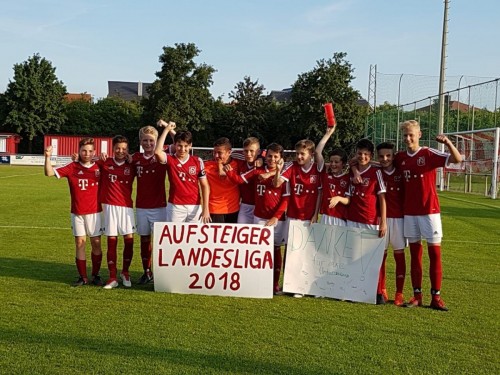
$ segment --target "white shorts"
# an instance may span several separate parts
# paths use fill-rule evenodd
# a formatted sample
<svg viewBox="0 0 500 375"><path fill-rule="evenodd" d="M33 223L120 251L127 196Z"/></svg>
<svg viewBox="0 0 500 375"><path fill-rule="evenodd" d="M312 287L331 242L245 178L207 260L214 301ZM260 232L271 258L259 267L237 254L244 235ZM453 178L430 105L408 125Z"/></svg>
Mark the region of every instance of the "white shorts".
<svg viewBox="0 0 500 375"><path fill-rule="evenodd" d="M276 225L274 227L274 246L280 246L285 243L285 240L283 236L283 232L285 223L285 221L278 221ZM254 216L253 220L253 224L264 225L269 221L269 219L265 219Z"/></svg>
<svg viewBox="0 0 500 375"><path fill-rule="evenodd" d="M322 214L320 221L321 224L330 225L343 226L343 227L347 226L347 224L345 220L333 216L325 215L327 214Z"/></svg>
<svg viewBox="0 0 500 375"><path fill-rule="evenodd" d="M389 245L392 245L393 250L399 250L403 249L407 246L407 242L404 236L404 218L386 218L387 225L387 229L385 237L386 243L384 248L388 249Z"/></svg>
<svg viewBox="0 0 500 375"><path fill-rule="evenodd" d="M255 207L256 206L243 203L241 203L238 215L237 223L242 224L250 224L254 223L254 211Z"/></svg>
<svg viewBox="0 0 500 375"><path fill-rule="evenodd" d="M284 222L283 228L283 232L284 244L287 245L288 243L288 239L290 224L290 220L297 220L299 219L290 218L288 216ZM308 220L300 220L303 223L305 223L305 225L310 225L312 221Z"/></svg>
<svg viewBox="0 0 500 375"><path fill-rule="evenodd" d="M167 213L166 221L171 222L199 222L202 210L200 205L180 205L168 203L166 211Z"/></svg>
<svg viewBox="0 0 500 375"><path fill-rule="evenodd" d="M368 224L356 222L348 220L347 219L346 224L347 227L365 229L374 230L378 231L379 229L379 225Z"/></svg>
<svg viewBox="0 0 500 375"><path fill-rule="evenodd" d="M438 212L437 214L421 215L418 216L404 215L404 236L412 243L420 241L422 238L426 239L428 243L435 244L441 243L442 235L442 225L440 215Z"/></svg>
<svg viewBox="0 0 500 375"><path fill-rule="evenodd" d="M84 236L93 237L97 237L102 235L103 232L101 214L100 212L98 213L82 215L71 214L71 222L73 235L76 237L86 237Z"/></svg>
<svg viewBox="0 0 500 375"><path fill-rule="evenodd" d="M151 234L155 222L166 222L167 220L166 210L165 206L160 208L150 208L146 209L142 208L136 208L137 228L137 233L141 236L147 236Z"/></svg>
<svg viewBox="0 0 500 375"><path fill-rule="evenodd" d="M135 224L135 220L134 213L133 209L129 207L118 206L105 204L102 204L103 209L104 221L104 234L107 236L112 236L125 235L134 233L136 228Z"/></svg>

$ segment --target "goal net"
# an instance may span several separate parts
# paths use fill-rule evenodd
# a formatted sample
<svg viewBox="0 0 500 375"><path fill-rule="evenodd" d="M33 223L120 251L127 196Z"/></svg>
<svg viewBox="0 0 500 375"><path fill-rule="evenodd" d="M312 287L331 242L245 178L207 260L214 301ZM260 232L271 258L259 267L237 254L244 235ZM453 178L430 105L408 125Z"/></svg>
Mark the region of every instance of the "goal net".
<svg viewBox="0 0 500 375"><path fill-rule="evenodd" d="M446 134L457 148L462 156L462 163L451 165L445 169L445 185L447 190L458 191L466 193L481 194L496 199L499 187L499 157L500 135L500 127L495 128L485 129L480 130L450 133Z"/></svg>

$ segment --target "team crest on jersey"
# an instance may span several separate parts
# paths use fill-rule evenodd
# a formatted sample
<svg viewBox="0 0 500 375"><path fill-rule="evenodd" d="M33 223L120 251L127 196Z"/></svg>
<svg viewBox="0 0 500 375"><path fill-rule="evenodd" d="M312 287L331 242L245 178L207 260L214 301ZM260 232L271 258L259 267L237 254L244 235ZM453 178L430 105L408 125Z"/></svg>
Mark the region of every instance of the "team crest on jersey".
<svg viewBox="0 0 500 375"><path fill-rule="evenodd" d="M400 182L401 178L401 176L400 175L396 175L395 177L394 175L394 181L396 182Z"/></svg>
<svg viewBox="0 0 500 375"><path fill-rule="evenodd" d="M370 178L364 178L362 184L364 186L369 186L370 180Z"/></svg>
<svg viewBox="0 0 500 375"><path fill-rule="evenodd" d="M195 175L196 173L196 167L192 166L190 166L189 169L189 174L191 175Z"/></svg>
<svg viewBox="0 0 500 375"><path fill-rule="evenodd" d="M98 170L95 170L95 175L96 177L100 177L100 170L96 169Z"/></svg>
<svg viewBox="0 0 500 375"><path fill-rule="evenodd" d="M341 187L345 188L347 185L347 181L343 180L341 180L340 183Z"/></svg>
<svg viewBox="0 0 500 375"><path fill-rule="evenodd" d="M124 169L124 175L130 175L130 167L129 169L128 167Z"/></svg>
<svg viewBox="0 0 500 375"><path fill-rule="evenodd" d="M311 175L310 178L310 183L314 183L313 184L317 182L317 175Z"/></svg>
<svg viewBox="0 0 500 375"><path fill-rule="evenodd" d="M425 157L422 156L418 158L417 161L417 165L420 166L424 166L425 164Z"/></svg>

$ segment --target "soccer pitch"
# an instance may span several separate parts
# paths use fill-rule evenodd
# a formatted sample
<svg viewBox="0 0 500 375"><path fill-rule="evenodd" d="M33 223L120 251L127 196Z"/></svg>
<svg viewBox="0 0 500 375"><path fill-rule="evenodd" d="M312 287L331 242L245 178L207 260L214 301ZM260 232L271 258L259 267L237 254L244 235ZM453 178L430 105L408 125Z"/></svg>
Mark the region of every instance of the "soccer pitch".
<svg viewBox="0 0 500 375"><path fill-rule="evenodd" d="M424 308L399 308L389 304L381 306L312 298L296 299L282 295L269 300L154 293L152 285L106 290L92 286L77 288L69 287L77 275L74 263L74 241L70 231L69 192L66 180L43 177L43 167L0 166L0 374L7 374L259 374L369 374L378 373L489 374L500 373L500 332L499 327L500 291L500 201L457 193L440 193L444 231L443 250L443 298L451 311L442 312ZM136 237L131 273L133 283L141 276L139 241ZM394 260L389 253L387 282L390 299L394 294ZM428 258L424 252L424 304L429 305ZM409 255L407 251L406 299L410 298ZM107 272L104 256L101 274L105 280Z"/></svg>

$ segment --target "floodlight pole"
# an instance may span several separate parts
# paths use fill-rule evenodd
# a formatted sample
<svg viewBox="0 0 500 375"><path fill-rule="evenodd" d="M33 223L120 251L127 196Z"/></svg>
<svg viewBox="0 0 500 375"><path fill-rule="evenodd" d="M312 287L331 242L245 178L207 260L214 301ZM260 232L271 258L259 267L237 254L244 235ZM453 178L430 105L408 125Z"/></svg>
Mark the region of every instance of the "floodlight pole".
<svg viewBox="0 0 500 375"><path fill-rule="evenodd" d="M439 85L439 104L438 127L438 134L443 134L444 124L444 107L445 103L444 96L445 74L446 64L446 47L447 43L448 23L448 14L449 0L444 0L444 9L443 28L442 35L441 58L440 76ZM439 186L441 192L444 187L444 176L443 169L440 167L438 177L439 175ZM444 144L440 143L438 147L440 151L444 151Z"/></svg>

